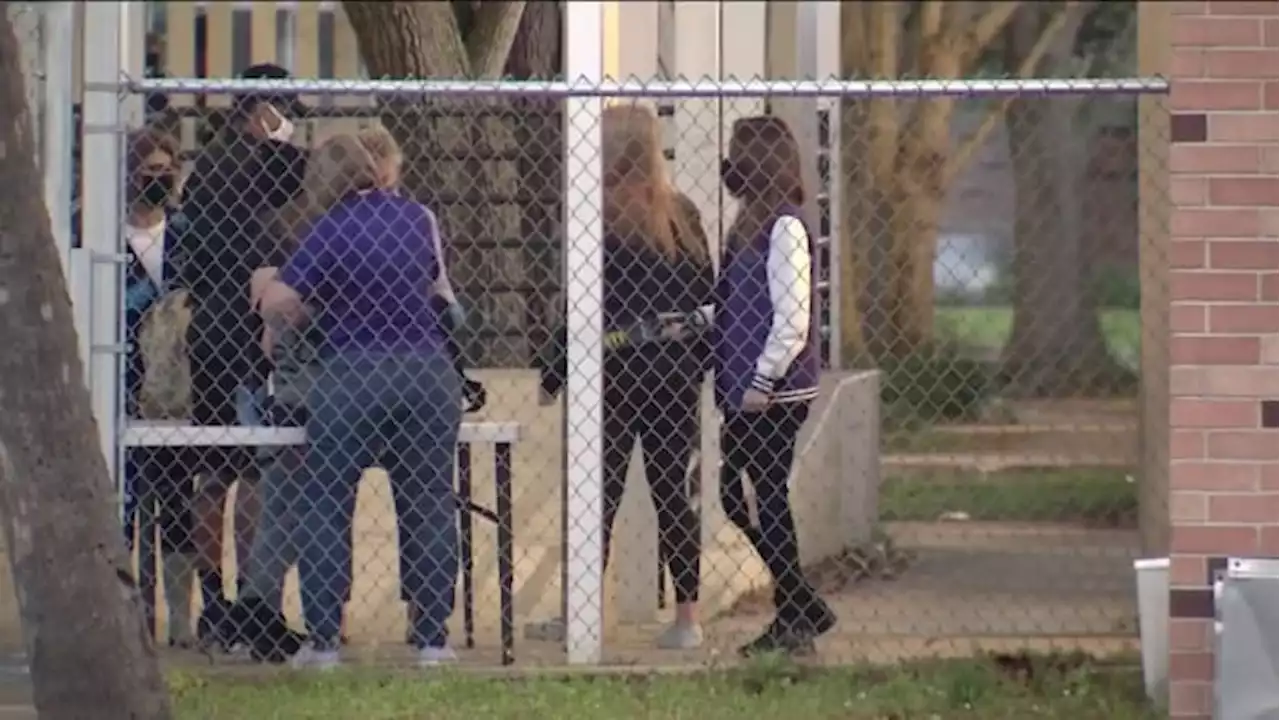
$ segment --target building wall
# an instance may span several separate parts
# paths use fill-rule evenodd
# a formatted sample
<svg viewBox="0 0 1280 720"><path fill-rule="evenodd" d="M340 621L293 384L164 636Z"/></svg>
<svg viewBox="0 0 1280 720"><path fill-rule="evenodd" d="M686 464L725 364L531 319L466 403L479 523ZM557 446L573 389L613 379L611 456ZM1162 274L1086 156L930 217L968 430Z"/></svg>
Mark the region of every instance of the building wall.
<svg viewBox="0 0 1280 720"><path fill-rule="evenodd" d="M1277 432L1274 425L1277 383L1277 2L1170 2L1172 105L1170 157L1172 213L1170 259L1170 437L1171 659L1171 716L1179 718L1210 718L1212 698L1212 577L1227 557L1277 556Z"/></svg>

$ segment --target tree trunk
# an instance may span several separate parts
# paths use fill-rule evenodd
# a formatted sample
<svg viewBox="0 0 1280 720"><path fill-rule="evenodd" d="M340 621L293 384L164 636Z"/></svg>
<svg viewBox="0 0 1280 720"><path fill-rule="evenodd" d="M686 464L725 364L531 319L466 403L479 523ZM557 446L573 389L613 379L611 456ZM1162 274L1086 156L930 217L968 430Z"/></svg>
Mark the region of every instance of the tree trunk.
<svg viewBox="0 0 1280 720"><path fill-rule="evenodd" d="M841 178L837 184L840 194L839 242L841 246L839 273L841 278L839 304L842 349L841 355L847 367L864 366L869 359L864 330L882 325L877 313L881 305L874 300L884 294L876 292L874 284L884 276L873 268L876 239L884 235L883 223L877 223L878 209L887 205L873 197L874 187L866 160L867 133L866 102L842 98L840 102L841 125L837 128Z"/></svg>
<svg viewBox="0 0 1280 720"><path fill-rule="evenodd" d="M561 229L563 215L563 104L561 100L543 97L516 98L511 104L518 120L514 128L518 148L517 171L522 192L520 231L526 286L524 332L528 348L535 353L548 342L562 319L564 302L561 294L564 239ZM562 76L562 3L548 1L527 4L505 68L505 75L515 79L556 79Z"/></svg>
<svg viewBox="0 0 1280 720"><path fill-rule="evenodd" d="M1014 314L1012 332L1003 354L1003 373L1009 394L1034 397L1063 396L1108 389L1121 372L1109 356L1089 286L1090 269L1085 236L1083 193L1092 129L1079 122L1081 99L1019 97L1011 102L1006 117L1016 192L1013 267ZM1042 31L1048 9L1028 8L1010 28L1007 50L1011 65L1026 53ZM1047 67L1070 61L1077 25L1060 33L1044 60Z"/></svg>
<svg viewBox="0 0 1280 720"><path fill-rule="evenodd" d="M164 719L172 715L150 635L145 628L139 593L130 578L116 510L117 503L102 454L83 377L69 299L41 195L30 116L27 112L19 49L7 8L0 15L0 106L7 108L0 123L0 180L8 190L0 198L0 331L6 346L0 362L0 508L34 687L35 706L41 718L75 720L83 718Z"/></svg>
<svg viewBox="0 0 1280 720"><path fill-rule="evenodd" d="M385 101L382 122L401 144L405 157L403 185L414 197L435 210L450 253L449 268L459 298L471 317L470 326L458 339L470 362L487 367L525 367L532 356L528 317L530 286L522 226L522 205L529 195L522 186L519 163L524 154L519 133L522 119L509 102L481 94L410 101ZM465 3L347 2L344 6L371 76L459 78L493 74L494 68L502 68L518 38L518 27L527 8L524 3L497 2L469 5ZM462 9L466 26L460 29L454 6Z"/></svg>
<svg viewBox="0 0 1280 720"><path fill-rule="evenodd" d="M1017 198L1015 215L1013 267L1014 317L1012 331L1003 356L1003 373L1009 384L1009 394L1039 397L1060 396L1089 391L1109 382L1114 369L1103 338L1097 312L1088 290L1089 264L1084 252L1081 184L1086 181L1084 163L1087 156L1087 133L1083 136L1071 120L1079 102L1069 98L1051 99L1021 98L1012 102L1008 115L1008 131Z"/></svg>

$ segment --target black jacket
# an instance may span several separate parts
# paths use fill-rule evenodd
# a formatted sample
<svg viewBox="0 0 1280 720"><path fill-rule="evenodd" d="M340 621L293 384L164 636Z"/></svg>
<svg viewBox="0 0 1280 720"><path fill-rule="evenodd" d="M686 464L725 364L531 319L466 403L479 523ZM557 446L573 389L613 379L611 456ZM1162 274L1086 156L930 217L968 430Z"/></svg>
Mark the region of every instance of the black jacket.
<svg viewBox="0 0 1280 720"><path fill-rule="evenodd" d="M299 193L306 164L306 151L288 143L261 140L226 130L199 156L185 189L181 211L190 225L176 243L180 284L191 291L194 305L189 337L192 355L194 418L203 423L227 424L234 421L234 391L239 384L258 385L264 380L268 364L259 346L260 320L250 311L249 286L252 272L273 257L277 241L269 227L277 210Z"/></svg>
<svg viewBox="0 0 1280 720"><path fill-rule="evenodd" d="M689 200L681 198L681 210L687 214L694 242L703 248L702 258L695 258L683 253L673 260L643 244L609 236L604 240L603 275L603 324L605 333L648 321L667 313L691 314L706 303L714 293L715 276L710 257L709 242L696 209ZM705 336L686 343L659 343L607 352L604 366L605 382L638 385L656 381L697 382L709 362L710 348ZM535 361L540 372L543 390L556 394L561 388L566 374L565 333L562 327Z"/></svg>

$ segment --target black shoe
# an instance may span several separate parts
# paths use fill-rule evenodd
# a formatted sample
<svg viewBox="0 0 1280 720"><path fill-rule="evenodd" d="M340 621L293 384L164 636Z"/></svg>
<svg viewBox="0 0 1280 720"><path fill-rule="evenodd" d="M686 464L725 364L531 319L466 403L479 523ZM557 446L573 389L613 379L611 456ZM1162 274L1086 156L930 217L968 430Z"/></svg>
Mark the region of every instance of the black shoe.
<svg viewBox="0 0 1280 720"><path fill-rule="evenodd" d="M738 649L739 656L747 658L770 654L779 654L795 657L809 656L817 652L814 640L816 636L811 632L794 627L778 620L773 620L758 637Z"/></svg>
<svg viewBox="0 0 1280 720"><path fill-rule="evenodd" d="M257 598L248 598L233 605L230 610L225 634L231 638L233 643L240 642L248 645L251 657L254 661L277 664L285 662L300 650L307 641L307 636L291 629L282 613Z"/></svg>
<svg viewBox="0 0 1280 720"><path fill-rule="evenodd" d="M815 638L827 633L834 628L838 621L837 617L828 605L815 595L803 613L801 623Z"/></svg>
<svg viewBox="0 0 1280 720"><path fill-rule="evenodd" d="M219 597L203 609L197 621L197 639L200 646L207 650L220 650L228 653L234 643L234 636L228 634L231 603L224 598Z"/></svg>
<svg viewBox="0 0 1280 720"><path fill-rule="evenodd" d="M773 652L797 657L811 655L816 651L815 639L833 629L837 623L837 617L827 604L816 596L812 596L804 610L794 614L799 616L793 619L775 619L759 637L738 649L741 656L746 657ZM786 616L785 607L781 614Z"/></svg>
<svg viewBox="0 0 1280 720"><path fill-rule="evenodd" d="M462 392L464 413L472 413L477 412L483 408L487 402L487 394L483 385L479 382L464 377L462 387Z"/></svg>

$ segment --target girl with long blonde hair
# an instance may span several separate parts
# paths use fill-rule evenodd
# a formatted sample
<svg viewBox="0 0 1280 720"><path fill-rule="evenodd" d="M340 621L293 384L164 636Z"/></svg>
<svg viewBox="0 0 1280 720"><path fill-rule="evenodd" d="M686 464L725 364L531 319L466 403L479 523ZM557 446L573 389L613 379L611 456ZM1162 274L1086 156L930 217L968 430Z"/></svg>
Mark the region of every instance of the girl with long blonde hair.
<svg viewBox="0 0 1280 720"><path fill-rule="evenodd" d="M691 499L691 477L698 440L700 387L709 350L700 342L673 341L619 349L607 353L603 383L605 556L607 560L613 523L624 491L629 460L637 440L641 446L645 471L658 520L661 556L670 570L676 598L676 620L657 637L657 646L674 650L700 646L703 633L696 613L700 580L700 521ZM605 245L603 314L606 334L668 315L695 313L711 294L714 279L707 239L695 206L675 189L668 176L659 119L647 106L629 103L610 106L602 113ZM564 371L563 358L543 365L543 392L549 396L559 391ZM562 622L558 621L540 635L558 634Z"/></svg>

